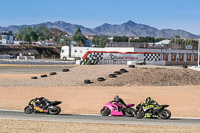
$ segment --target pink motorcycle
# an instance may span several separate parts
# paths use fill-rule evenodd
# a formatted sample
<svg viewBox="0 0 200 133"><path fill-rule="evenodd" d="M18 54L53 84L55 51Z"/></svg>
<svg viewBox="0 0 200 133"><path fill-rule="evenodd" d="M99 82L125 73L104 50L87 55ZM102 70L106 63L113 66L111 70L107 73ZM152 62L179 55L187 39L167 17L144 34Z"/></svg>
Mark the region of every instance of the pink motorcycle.
<svg viewBox="0 0 200 133"><path fill-rule="evenodd" d="M137 111L133 108L130 107L132 107L136 104L127 104L127 107L121 105L115 102L116 103L114 103L109 102L105 104L103 108L100 112L102 116L110 116L108 115L115 116L121 116L126 115L130 117L136 116L135 115L135 111Z"/></svg>

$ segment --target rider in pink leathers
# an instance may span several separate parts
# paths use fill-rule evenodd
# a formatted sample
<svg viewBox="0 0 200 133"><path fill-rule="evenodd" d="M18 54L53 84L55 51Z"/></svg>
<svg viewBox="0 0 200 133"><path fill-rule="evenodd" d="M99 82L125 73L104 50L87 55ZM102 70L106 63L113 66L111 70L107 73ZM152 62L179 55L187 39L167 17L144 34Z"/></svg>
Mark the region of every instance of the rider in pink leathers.
<svg viewBox="0 0 200 133"><path fill-rule="evenodd" d="M114 100L110 101L111 103L115 102L122 106L128 107L127 106L124 101L120 98L119 97L117 94L114 98Z"/></svg>

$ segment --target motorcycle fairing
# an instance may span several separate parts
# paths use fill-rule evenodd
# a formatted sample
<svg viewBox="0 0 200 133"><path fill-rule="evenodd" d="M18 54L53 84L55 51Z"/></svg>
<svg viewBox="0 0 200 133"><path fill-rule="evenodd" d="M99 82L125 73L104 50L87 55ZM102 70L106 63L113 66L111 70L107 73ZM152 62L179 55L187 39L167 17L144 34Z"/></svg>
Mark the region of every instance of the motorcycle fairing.
<svg viewBox="0 0 200 133"><path fill-rule="evenodd" d="M40 112L48 112L48 110L45 110L37 106L34 106L34 109Z"/></svg>

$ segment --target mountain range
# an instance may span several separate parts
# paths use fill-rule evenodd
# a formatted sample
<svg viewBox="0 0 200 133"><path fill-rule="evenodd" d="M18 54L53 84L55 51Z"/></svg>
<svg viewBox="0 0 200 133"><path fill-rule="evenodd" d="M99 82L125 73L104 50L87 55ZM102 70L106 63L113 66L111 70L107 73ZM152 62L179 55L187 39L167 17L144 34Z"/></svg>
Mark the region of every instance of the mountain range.
<svg viewBox="0 0 200 133"><path fill-rule="evenodd" d="M99 35L118 36L131 36L140 37L149 36L157 38L168 38L172 37L179 36L182 38L191 38L195 39L200 38L200 35L196 35L186 31L178 29L179 30L168 29L164 29L160 30L158 29L147 25L141 24L136 23L130 20L129 21L122 24L116 25L114 25L106 23L93 29L85 27L81 25L72 24L61 21L51 22L47 22L38 24L30 25L21 25L19 26L13 25L6 27L0 27L0 33L6 31L13 31L13 33L17 33L20 28L32 26L36 26L42 24L46 25L49 28L58 28L66 32L70 35L73 35L77 29L79 27L80 27L83 34L85 35L94 34Z"/></svg>

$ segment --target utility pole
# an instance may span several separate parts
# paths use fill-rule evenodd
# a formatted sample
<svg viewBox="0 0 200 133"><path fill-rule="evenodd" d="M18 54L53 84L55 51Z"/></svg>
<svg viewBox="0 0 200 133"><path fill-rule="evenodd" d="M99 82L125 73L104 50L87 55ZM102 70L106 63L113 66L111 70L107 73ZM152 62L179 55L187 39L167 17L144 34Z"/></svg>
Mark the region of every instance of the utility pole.
<svg viewBox="0 0 200 133"><path fill-rule="evenodd" d="M200 50L200 38L198 41L198 69L199 67L199 59L200 61L199 56L200 52L199 54Z"/></svg>

